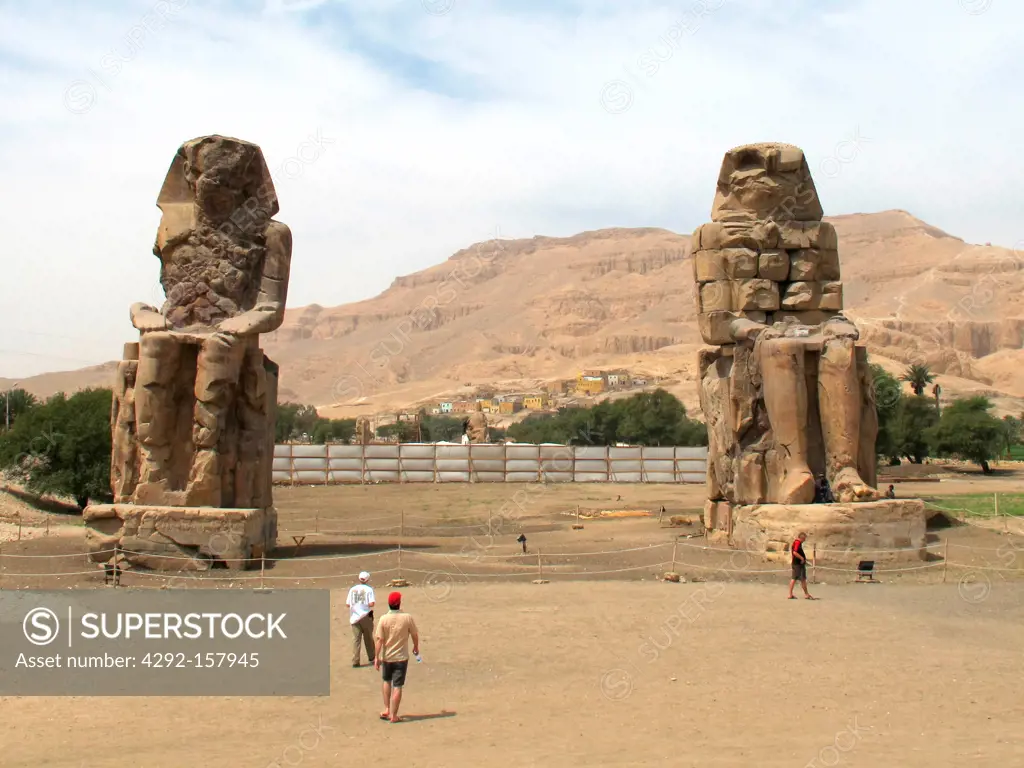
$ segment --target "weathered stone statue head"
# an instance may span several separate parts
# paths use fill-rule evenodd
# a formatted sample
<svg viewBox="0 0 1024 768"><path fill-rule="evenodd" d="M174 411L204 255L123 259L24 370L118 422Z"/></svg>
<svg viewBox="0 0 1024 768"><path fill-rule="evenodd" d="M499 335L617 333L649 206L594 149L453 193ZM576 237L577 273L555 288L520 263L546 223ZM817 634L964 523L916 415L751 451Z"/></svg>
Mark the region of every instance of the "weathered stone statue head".
<svg viewBox="0 0 1024 768"><path fill-rule="evenodd" d="M712 209L712 222L769 220L776 221L816 221L821 219L823 214L805 157L801 149L792 145L776 143L761 143L741 146L728 151L725 156L719 176L716 194Z"/></svg>
<svg viewBox="0 0 1024 768"><path fill-rule="evenodd" d="M209 326L253 308L259 295L269 222L278 211L277 196L262 153L256 145L228 137L208 136L183 143L172 162L157 202L163 214L154 250L161 261L161 283L168 299L161 311L171 328Z"/></svg>

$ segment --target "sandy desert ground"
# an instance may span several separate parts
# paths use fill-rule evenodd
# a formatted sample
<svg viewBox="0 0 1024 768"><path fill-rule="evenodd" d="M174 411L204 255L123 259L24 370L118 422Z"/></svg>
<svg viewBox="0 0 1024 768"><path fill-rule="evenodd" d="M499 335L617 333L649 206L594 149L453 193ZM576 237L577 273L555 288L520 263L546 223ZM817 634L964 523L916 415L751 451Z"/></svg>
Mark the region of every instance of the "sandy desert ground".
<svg viewBox="0 0 1024 768"><path fill-rule="evenodd" d="M785 601L781 584L566 583L459 586L443 601L429 600L422 588L408 588L406 603L421 625L424 663L411 668L403 709L407 723L391 725L379 721L379 679L370 667L350 667L342 590L333 592L332 695L328 698L7 698L0 700L0 741L8 768L179 768L192 765L264 766L333 766L380 762L408 766L731 766L1009 766L1023 762L1020 631L1024 615L1024 588L1018 584L993 589L982 602L966 601L954 585L901 587L855 585L821 588L819 602Z"/></svg>
<svg viewBox="0 0 1024 768"><path fill-rule="evenodd" d="M277 489L284 547L265 574L272 587L332 589L332 694L324 698L12 698L0 698L0 763L11 768L179 768L186 765L267 766L335 766L377 761L413 766L573 766L577 765L784 766L1003 766L1024 764L1021 634L1024 615L1024 545L1019 537L970 525L932 528L930 551L942 552L946 541L961 567L950 568L943 584L941 561L919 571L882 572L880 585L855 584L849 571L818 569L815 602L785 600L787 574L776 564L745 559L735 573L735 554L702 549L702 540L650 517L583 520L583 530L572 530L574 509L666 509L666 517L691 515L701 503L702 487L630 486L549 487L513 522L498 513L517 489L481 485ZM356 571L368 567L381 591L397 564L394 549L404 509L406 607L421 623L424 664L412 666L403 711L409 721L393 726L379 721L379 676L371 668L352 669L344 593ZM4 543L2 588L104 588L101 574L83 562L80 527L53 523L50 534ZM1017 490L1021 482L1013 475L994 479L966 476L939 483L902 483L899 495ZM175 587L251 589L259 575L214 571L193 580L179 574ZM657 579L679 534L678 565L688 582L674 585ZM48 559L11 556L58 553L68 576L44 576ZM127 573L122 589L154 588L154 578ZM538 584L533 548L546 551L545 584ZM516 554L515 536L526 530L531 554ZM494 540L482 533L490 509ZM297 553L291 535L308 536Z"/></svg>

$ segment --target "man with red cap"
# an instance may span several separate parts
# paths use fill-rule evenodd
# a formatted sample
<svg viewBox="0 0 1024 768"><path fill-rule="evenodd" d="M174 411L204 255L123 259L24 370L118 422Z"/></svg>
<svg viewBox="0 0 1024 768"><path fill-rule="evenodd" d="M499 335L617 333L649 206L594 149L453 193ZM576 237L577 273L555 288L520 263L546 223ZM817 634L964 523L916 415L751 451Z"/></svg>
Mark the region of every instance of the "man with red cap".
<svg viewBox="0 0 1024 768"><path fill-rule="evenodd" d="M380 715L381 720L388 720L392 723L401 722L398 713L409 661L408 641L411 636L413 647L413 654L418 657L419 653L419 639L418 630L412 616L401 611L401 592L391 592L388 598L389 612L379 619L375 632L375 647L374 664L376 669L382 669L382 690L385 709Z"/></svg>

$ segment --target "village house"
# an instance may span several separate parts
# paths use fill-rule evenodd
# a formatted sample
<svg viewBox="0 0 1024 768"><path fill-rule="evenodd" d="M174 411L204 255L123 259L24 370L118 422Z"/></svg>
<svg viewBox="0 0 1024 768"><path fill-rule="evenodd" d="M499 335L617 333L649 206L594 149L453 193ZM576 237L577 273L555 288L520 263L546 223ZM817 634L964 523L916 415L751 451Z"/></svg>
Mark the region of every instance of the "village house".
<svg viewBox="0 0 1024 768"><path fill-rule="evenodd" d="M499 404L499 413L506 415L511 415L522 409L522 401L518 399L510 399L508 400L502 400Z"/></svg>
<svg viewBox="0 0 1024 768"><path fill-rule="evenodd" d="M607 372L606 377L609 389L628 388L631 384L631 377L628 371L621 370Z"/></svg>
<svg viewBox="0 0 1024 768"><path fill-rule="evenodd" d="M548 393L554 395L563 395L568 394L574 383L574 380L568 380L560 379L549 383L544 386L544 390Z"/></svg>
<svg viewBox="0 0 1024 768"><path fill-rule="evenodd" d="M536 394L532 395L528 395L523 398L523 407L528 410L542 410L547 406L548 400L546 396L541 394Z"/></svg>
<svg viewBox="0 0 1024 768"><path fill-rule="evenodd" d="M577 377L575 389L577 393L587 395L595 395L600 394L607 389L607 379L603 371L583 371Z"/></svg>

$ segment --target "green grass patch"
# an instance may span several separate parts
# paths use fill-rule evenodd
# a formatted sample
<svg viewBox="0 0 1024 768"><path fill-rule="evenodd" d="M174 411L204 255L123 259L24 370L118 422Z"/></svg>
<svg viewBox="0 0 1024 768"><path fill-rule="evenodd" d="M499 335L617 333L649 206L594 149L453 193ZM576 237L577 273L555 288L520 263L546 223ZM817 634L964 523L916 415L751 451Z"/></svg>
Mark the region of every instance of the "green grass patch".
<svg viewBox="0 0 1024 768"><path fill-rule="evenodd" d="M994 494L970 494L966 495L932 496L921 497L930 506L953 512L963 512L967 515L973 516L990 517L995 515L995 503ZM998 494L999 515L1024 516L1024 494Z"/></svg>

